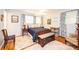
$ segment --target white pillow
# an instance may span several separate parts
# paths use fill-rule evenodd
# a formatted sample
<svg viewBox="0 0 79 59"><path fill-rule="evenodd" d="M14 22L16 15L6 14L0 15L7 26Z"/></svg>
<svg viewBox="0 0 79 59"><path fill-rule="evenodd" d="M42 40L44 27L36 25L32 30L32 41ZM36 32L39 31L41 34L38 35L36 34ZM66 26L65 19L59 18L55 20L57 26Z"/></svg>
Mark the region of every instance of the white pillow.
<svg viewBox="0 0 79 59"><path fill-rule="evenodd" d="M40 27L40 24L29 24L29 28L33 28Z"/></svg>
<svg viewBox="0 0 79 59"><path fill-rule="evenodd" d="M44 28L46 28L50 29L50 26L46 25L44 25Z"/></svg>

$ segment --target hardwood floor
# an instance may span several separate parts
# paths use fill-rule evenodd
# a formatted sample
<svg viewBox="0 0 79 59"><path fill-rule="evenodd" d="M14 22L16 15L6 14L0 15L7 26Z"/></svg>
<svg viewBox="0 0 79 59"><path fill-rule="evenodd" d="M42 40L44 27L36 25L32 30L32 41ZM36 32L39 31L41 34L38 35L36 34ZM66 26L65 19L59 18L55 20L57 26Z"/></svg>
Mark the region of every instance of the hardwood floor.
<svg viewBox="0 0 79 59"><path fill-rule="evenodd" d="M14 50L15 48L15 46L12 40L10 40L4 49L2 46L1 50Z"/></svg>
<svg viewBox="0 0 79 59"><path fill-rule="evenodd" d="M15 50L15 43L14 45L13 40L10 40L6 46L5 48L1 48L1 50ZM65 44L65 39L64 38L57 35L55 35L55 40L56 40L64 44ZM24 50L24 49L36 44L37 43L33 44L32 44L25 47L20 50ZM23 36L23 37L17 39L29 39L25 36L26 37ZM22 42L19 41L23 41L22 40L18 40L20 44L20 47ZM31 43L33 42L29 41L24 40L23 42L27 41L25 42L31 42ZM23 46L25 44L24 42ZM17 44L16 43L16 45L17 45ZM27 44L26 43L26 45L27 45Z"/></svg>

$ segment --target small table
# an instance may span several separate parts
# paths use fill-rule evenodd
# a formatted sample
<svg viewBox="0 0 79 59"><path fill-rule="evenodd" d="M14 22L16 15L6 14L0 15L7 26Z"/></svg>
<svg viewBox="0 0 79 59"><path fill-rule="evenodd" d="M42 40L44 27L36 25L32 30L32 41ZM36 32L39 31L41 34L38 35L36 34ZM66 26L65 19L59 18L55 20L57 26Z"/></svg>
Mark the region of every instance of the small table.
<svg viewBox="0 0 79 59"><path fill-rule="evenodd" d="M44 45L54 40L55 38L55 37L54 33L50 32L50 33L43 34L38 36L38 43L42 46L40 47L44 47Z"/></svg>
<svg viewBox="0 0 79 59"><path fill-rule="evenodd" d="M28 29L22 29L22 36L25 36L23 35L28 34Z"/></svg>
<svg viewBox="0 0 79 59"><path fill-rule="evenodd" d="M28 25L26 29L26 25L23 25L22 34L23 37L25 34L28 34Z"/></svg>

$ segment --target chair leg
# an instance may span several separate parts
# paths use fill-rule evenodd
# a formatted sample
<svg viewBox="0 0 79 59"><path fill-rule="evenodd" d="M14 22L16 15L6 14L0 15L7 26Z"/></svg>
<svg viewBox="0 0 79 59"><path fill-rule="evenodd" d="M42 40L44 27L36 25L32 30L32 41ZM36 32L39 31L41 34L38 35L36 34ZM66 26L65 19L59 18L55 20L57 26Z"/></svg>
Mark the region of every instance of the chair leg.
<svg viewBox="0 0 79 59"><path fill-rule="evenodd" d="M13 42L14 44L14 49L15 47L15 37Z"/></svg>
<svg viewBox="0 0 79 59"><path fill-rule="evenodd" d="M4 43L4 50L7 44L6 40Z"/></svg>

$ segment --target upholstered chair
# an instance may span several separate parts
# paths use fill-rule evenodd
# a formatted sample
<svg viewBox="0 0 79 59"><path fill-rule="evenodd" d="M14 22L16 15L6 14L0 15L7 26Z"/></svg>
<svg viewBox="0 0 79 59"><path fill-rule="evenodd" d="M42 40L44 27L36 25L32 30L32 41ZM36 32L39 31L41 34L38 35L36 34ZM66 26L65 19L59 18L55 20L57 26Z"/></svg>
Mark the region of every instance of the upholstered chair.
<svg viewBox="0 0 79 59"><path fill-rule="evenodd" d="M15 47L15 35L8 36L8 33L6 29L3 29L2 32L3 32L4 40L4 48L5 48L9 40L13 40L14 45Z"/></svg>
<svg viewBox="0 0 79 59"><path fill-rule="evenodd" d="M1 51L4 46L4 37L2 31L0 31L0 49Z"/></svg>

